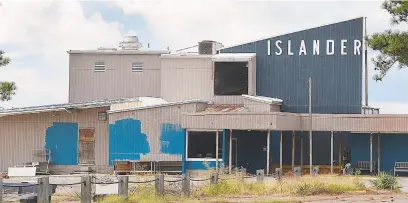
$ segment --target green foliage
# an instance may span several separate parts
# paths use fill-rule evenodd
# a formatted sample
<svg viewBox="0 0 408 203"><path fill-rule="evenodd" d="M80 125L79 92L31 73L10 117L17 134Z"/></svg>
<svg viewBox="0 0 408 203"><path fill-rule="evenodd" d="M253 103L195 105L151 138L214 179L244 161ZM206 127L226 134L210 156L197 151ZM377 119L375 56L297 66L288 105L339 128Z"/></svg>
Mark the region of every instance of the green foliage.
<svg viewBox="0 0 408 203"><path fill-rule="evenodd" d="M240 182L242 181L232 180L225 180L227 181L222 181L217 183L217 184L206 185L203 189L203 194L206 196L214 196L227 195L248 194L255 194L259 195L262 194L266 194L268 191L267 186L264 184L257 183L247 184Z"/></svg>
<svg viewBox="0 0 408 203"><path fill-rule="evenodd" d="M6 101L11 100L12 96L15 95L17 88L16 84L14 82L0 81L0 101ZM4 56L4 51L0 50L0 67L7 65L10 61L10 59L9 58Z"/></svg>
<svg viewBox="0 0 408 203"><path fill-rule="evenodd" d="M378 177L374 180L371 180L371 182L376 189L379 189L384 190L382 189L398 191L399 190L399 186L397 178L387 173L383 172L381 172Z"/></svg>
<svg viewBox="0 0 408 203"><path fill-rule="evenodd" d="M6 101L11 100L12 96L15 95L17 88L16 84L14 82L0 81L0 101Z"/></svg>
<svg viewBox="0 0 408 203"><path fill-rule="evenodd" d="M358 179L354 179L353 181L347 180L349 181L325 181L317 179L308 179L310 180L304 179L306 180L302 180L295 185L295 194L302 195L307 195L330 194L340 194L348 192L359 191L364 190L365 188L364 184Z"/></svg>
<svg viewBox="0 0 408 203"><path fill-rule="evenodd" d="M361 170L357 169L355 171L355 175L357 176L361 175Z"/></svg>
<svg viewBox="0 0 408 203"><path fill-rule="evenodd" d="M375 58L373 58L373 62L375 66L375 70L380 71L372 78L377 81L381 81L386 75L389 70L396 64L400 69L408 67L408 32L402 31L404 32L397 31L387 30L381 33L375 33L371 36L367 38L368 46L375 50L381 53ZM394 24L398 24L402 22L407 22L408 18L408 2L404 1L386 1L382 3L382 8L386 10L391 14L392 18L391 23Z"/></svg>

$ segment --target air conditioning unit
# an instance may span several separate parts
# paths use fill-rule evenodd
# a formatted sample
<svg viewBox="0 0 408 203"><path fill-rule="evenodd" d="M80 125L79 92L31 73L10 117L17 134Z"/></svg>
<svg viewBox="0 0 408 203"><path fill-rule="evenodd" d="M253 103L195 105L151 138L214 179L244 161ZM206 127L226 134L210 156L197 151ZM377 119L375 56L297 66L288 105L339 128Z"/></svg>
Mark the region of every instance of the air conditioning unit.
<svg viewBox="0 0 408 203"><path fill-rule="evenodd" d="M221 48L222 46L222 44L218 42L209 40L204 40L198 43L198 53L201 55L212 55L216 54L217 49Z"/></svg>

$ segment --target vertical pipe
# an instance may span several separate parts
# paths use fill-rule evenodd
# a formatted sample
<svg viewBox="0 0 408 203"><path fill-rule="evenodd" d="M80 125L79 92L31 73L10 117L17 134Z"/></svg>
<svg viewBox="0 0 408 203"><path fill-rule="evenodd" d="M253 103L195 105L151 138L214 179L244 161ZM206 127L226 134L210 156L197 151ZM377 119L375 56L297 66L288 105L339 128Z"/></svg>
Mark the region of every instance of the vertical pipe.
<svg viewBox="0 0 408 203"><path fill-rule="evenodd" d="M372 165L373 158L372 154L373 156L372 151L372 133L370 133L370 175L372 172L372 168L373 170Z"/></svg>
<svg viewBox="0 0 408 203"><path fill-rule="evenodd" d="M232 129L230 129L229 142L229 172L231 175L232 169Z"/></svg>
<svg viewBox="0 0 408 203"><path fill-rule="evenodd" d="M292 131L292 171L294 171L294 164L295 160L294 162L295 156L295 131Z"/></svg>
<svg viewBox="0 0 408 203"><path fill-rule="evenodd" d="M334 154L333 145L333 131L331 131L331 175L333 175L333 152Z"/></svg>
<svg viewBox="0 0 408 203"><path fill-rule="evenodd" d="M377 154L377 160L378 158L377 163L378 167L377 171L378 171L377 173L379 176L380 172L380 135L378 132L377 141L377 149L378 147Z"/></svg>
<svg viewBox="0 0 408 203"><path fill-rule="evenodd" d="M312 144L313 140L312 135L312 100L312 80L310 76L309 79L309 119L310 124L309 129L309 159L310 171L310 175L312 174L313 170L313 158L312 153L313 149Z"/></svg>
<svg viewBox="0 0 408 203"><path fill-rule="evenodd" d="M267 153L267 158L266 162L267 160L266 164L267 162L266 167L266 174L269 174L270 166L270 159L269 161L270 157L270 130L268 130L267 133L267 151L266 149Z"/></svg>
<svg viewBox="0 0 408 203"><path fill-rule="evenodd" d="M280 131L280 168L281 172L283 172L283 168L282 159L283 156L282 155L283 150L282 149L282 145L283 133L284 132Z"/></svg>
<svg viewBox="0 0 408 203"><path fill-rule="evenodd" d="M216 170L218 170L219 162L219 150L218 152L219 148L219 132L217 129L216 134Z"/></svg>
<svg viewBox="0 0 408 203"><path fill-rule="evenodd" d="M367 35L366 23L367 17L365 17L364 26L364 37L363 39L365 43L364 58L365 66L364 64L365 72L364 70L365 74L364 76L365 78L365 105L368 106L368 73L367 50L368 49L367 46L368 44L365 38Z"/></svg>

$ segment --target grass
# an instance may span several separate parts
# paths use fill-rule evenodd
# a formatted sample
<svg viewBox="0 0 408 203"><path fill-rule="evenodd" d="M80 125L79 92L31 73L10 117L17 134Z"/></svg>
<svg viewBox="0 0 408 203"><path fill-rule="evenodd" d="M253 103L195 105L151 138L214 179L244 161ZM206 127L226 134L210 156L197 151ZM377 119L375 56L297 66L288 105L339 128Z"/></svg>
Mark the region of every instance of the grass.
<svg viewBox="0 0 408 203"><path fill-rule="evenodd" d="M180 202L193 202L208 198L222 198L234 196L271 196L276 195L277 197L286 196L328 195L336 195L353 192L365 191L365 187L360 178L356 177L318 177L287 178L280 181L266 181L263 183L244 183L239 179L221 180L216 184L205 184L196 190L192 190L192 198L183 198L179 196L170 195L160 196L156 196L155 193L154 187L138 187L136 192L129 194L128 202L117 196L108 196L97 202L108 203L123 203L127 202L132 203L163 203L175 201ZM255 203L272 203L287 202L289 201L273 200L267 201L259 201Z"/></svg>

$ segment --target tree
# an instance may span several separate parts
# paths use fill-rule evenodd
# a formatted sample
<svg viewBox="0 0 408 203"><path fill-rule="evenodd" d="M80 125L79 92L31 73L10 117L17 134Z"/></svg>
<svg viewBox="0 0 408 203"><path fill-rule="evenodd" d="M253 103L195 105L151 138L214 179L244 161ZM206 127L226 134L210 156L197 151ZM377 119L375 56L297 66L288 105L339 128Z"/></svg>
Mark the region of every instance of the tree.
<svg viewBox="0 0 408 203"><path fill-rule="evenodd" d="M375 66L375 70L380 72L375 74L373 79L377 81L381 81L385 77L387 73L392 67L396 66L400 69L408 67L408 31L399 31L397 30L393 31L390 29L380 33L375 33L371 36L367 38L368 46L374 50L381 52L377 57L373 58L373 62ZM397 25L401 23L408 23L408 1L390 1L388 0L383 2L382 9L386 9L391 16L391 25Z"/></svg>
<svg viewBox="0 0 408 203"><path fill-rule="evenodd" d="M0 101L6 101L11 100L12 96L15 95L17 88L16 84L13 82L4 81L0 81ZM4 56L4 53L1 49L0 52L0 67L7 65L10 61L10 59L9 58Z"/></svg>

